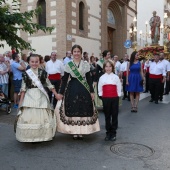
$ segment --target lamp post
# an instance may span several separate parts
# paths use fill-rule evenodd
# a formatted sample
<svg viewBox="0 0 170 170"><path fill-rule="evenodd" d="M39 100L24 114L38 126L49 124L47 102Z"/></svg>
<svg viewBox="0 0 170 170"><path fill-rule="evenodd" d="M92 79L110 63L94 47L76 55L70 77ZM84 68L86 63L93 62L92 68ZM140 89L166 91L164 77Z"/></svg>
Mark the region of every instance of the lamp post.
<svg viewBox="0 0 170 170"><path fill-rule="evenodd" d="M164 13L164 22L162 23L161 24L160 28L161 32L163 35L163 41L164 45L166 45L168 41L167 36L167 35L170 31L169 30L168 31L169 27L167 23L168 16L167 13Z"/></svg>
<svg viewBox="0 0 170 170"><path fill-rule="evenodd" d="M133 24L132 22L131 26L129 30L130 38L132 40L132 44L134 48L134 50L136 50L137 42L137 35L136 37L137 33L137 20L136 15L133 20Z"/></svg>
<svg viewBox="0 0 170 170"><path fill-rule="evenodd" d="M168 53L167 46L168 41L169 43L168 35L170 32L170 27L168 25L167 21L168 17L167 13L164 13L164 21L165 22L161 23L160 30L163 35L163 41L164 49L164 53Z"/></svg>
<svg viewBox="0 0 170 170"><path fill-rule="evenodd" d="M145 45L146 46L148 46L148 38L152 37L151 36L151 31L150 29L148 33L148 21L145 22L146 30L145 28L145 33L143 33L141 29L139 32L140 36L140 46L141 44L141 39L144 38L145 38L145 42L146 40Z"/></svg>
<svg viewBox="0 0 170 170"><path fill-rule="evenodd" d="M136 15L133 20L134 24L134 31L133 29L134 33L134 41L136 41L137 28L137 20Z"/></svg>
<svg viewBox="0 0 170 170"><path fill-rule="evenodd" d="M161 33L166 34L166 29L168 28L167 21L167 17L168 19L167 13L164 13L164 21L165 22L161 23L160 30L161 28Z"/></svg>

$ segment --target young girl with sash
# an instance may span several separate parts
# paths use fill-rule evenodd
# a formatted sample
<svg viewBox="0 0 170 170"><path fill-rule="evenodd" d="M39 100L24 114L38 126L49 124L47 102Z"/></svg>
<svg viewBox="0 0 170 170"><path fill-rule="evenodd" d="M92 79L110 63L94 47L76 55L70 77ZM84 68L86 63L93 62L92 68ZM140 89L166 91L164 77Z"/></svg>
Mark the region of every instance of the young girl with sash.
<svg viewBox="0 0 170 170"><path fill-rule="evenodd" d="M103 103L103 108L105 116L105 120L106 134L105 140L108 141L108 140L115 141L116 139L116 132L118 124L118 114L119 102L119 98L121 95L121 83L119 78L116 74L112 73L114 72L114 66L112 61L110 60L109 60L105 62L103 68L105 72L105 74L100 77L98 85L98 92L99 96L101 96Z"/></svg>
<svg viewBox="0 0 170 170"><path fill-rule="evenodd" d="M56 116L50 104L50 103L47 92L46 92L44 87L48 87L54 94L57 98L57 94L53 86L50 82L47 77L47 73L43 70L38 68L39 67L40 59L38 55L34 54L32 54L29 59L29 64L31 68L27 70L23 74L22 85L20 93L21 96L19 106L18 119L16 125L16 139L21 142L39 142L52 140L55 134L56 130Z"/></svg>
<svg viewBox="0 0 170 170"><path fill-rule="evenodd" d="M94 79L94 83L95 97L95 103L97 107L102 107L103 105L101 100L98 96L98 87L97 89L98 85L98 82L100 77L104 74L103 70L103 66L104 62L111 58L111 56L110 51L106 50L104 50L102 54L102 56L103 58L97 61L96 72Z"/></svg>
<svg viewBox="0 0 170 170"><path fill-rule="evenodd" d="M71 134L73 135L73 139L82 139L84 134L90 134L96 132L100 130L98 119L98 113L95 107L93 102L94 98L94 92L91 79L90 72L90 65L89 63L82 60L81 61L82 55L82 48L78 45L74 45L72 48L73 61L71 61L65 65L65 70L60 90L58 95L60 100L61 99L63 100L58 101L56 109L57 117L57 131L63 133L67 134ZM67 84L68 81L68 86Z"/></svg>

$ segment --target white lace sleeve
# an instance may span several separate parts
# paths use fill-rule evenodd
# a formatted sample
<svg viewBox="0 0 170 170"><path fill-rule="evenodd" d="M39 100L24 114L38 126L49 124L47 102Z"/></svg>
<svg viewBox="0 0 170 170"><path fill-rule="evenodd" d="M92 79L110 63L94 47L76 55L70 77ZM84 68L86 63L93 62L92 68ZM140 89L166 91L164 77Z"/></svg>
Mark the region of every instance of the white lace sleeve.
<svg viewBox="0 0 170 170"><path fill-rule="evenodd" d="M89 63L84 61L83 65L84 71L85 74L90 71L90 64Z"/></svg>
<svg viewBox="0 0 170 170"><path fill-rule="evenodd" d="M70 72L70 68L67 63L64 68L64 72L70 73L71 71Z"/></svg>
<svg viewBox="0 0 170 170"><path fill-rule="evenodd" d="M54 86L53 86L48 78L46 78L46 83L49 90L50 88L50 90L54 88Z"/></svg>

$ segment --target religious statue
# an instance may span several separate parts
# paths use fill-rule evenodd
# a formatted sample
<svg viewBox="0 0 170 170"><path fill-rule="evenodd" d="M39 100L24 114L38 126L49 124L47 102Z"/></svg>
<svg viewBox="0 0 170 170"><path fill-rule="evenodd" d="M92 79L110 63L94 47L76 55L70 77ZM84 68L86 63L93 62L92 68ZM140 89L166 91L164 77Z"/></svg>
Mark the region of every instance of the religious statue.
<svg viewBox="0 0 170 170"><path fill-rule="evenodd" d="M157 45L159 40L160 40L160 27L161 21L159 16L156 16L156 11L153 11L153 16L150 20L149 23L151 27L151 33L152 45Z"/></svg>

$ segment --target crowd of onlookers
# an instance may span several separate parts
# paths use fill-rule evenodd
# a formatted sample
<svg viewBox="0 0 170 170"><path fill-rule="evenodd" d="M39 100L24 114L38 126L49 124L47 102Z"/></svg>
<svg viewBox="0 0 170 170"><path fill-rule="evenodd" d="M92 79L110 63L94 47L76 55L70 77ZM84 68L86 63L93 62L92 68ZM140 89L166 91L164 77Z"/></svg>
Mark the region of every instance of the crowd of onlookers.
<svg viewBox="0 0 170 170"><path fill-rule="evenodd" d="M8 51L3 54L0 54L0 85L1 89L6 96L12 101L14 102L14 108L18 108L19 97L18 93L19 94L21 86L22 78L22 74L26 69L30 68L28 62L29 57L25 54L18 54L15 49L10 50L12 51ZM57 59L57 53L53 52L49 55L43 56L39 55L40 59L40 63L39 68L44 69L45 69L49 76L49 79L54 86L55 86L56 90L58 89L61 82L61 78L64 74L64 67L68 62L72 60L72 56L71 51L67 51L66 56L61 59ZM127 80L126 76L127 72L127 67L130 60L129 61L129 56L125 53L124 57L119 60L119 57L116 55L110 55L110 59L113 61L114 65L115 74L118 75L122 83L123 89L123 95L122 99L124 100L127 98L130 102L130 95L127 91ZM95 57L93 53L89 56L88 52L83 52L82 59L90 64L90 69L92 80L94 83L95 81L97 64L98 60L102 59L99 57ZM143 72L146 82L145 80L145 85L144 92L148 92L149 90L149 67L150 61L147 65L145 62L142 63L143 67ZM169 94L170 85L169 84L169 76L167 75L165 91L160 94L162 94L160 100L162 100L162 96L164 92L164 94ZM161 61L165 61L164 56L161 56ZM55 98L53 102L54 106L56 103ZM49 94L49 98L50 96L53 94ZM28 54L31 55L32 53ZM57 74L59 73L60 75Z"/></svg>

